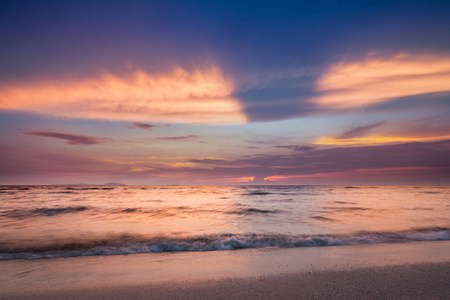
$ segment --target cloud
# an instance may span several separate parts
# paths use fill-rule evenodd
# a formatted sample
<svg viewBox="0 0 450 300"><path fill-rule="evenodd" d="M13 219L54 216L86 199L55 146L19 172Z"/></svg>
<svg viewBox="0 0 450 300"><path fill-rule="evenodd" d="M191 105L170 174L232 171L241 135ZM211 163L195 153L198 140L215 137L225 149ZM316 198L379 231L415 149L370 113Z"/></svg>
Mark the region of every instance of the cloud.
<svg viewBox="0 0 450 300"><path fill-rule="evenodd" d="M408 120L387 123L383 121L375 124L364 126L360 126L338 135L321 137L316 140L314 144L321 145L369 145L393 143L420 142L429 142L450 139L450 131L446 122L442 122L442 120L433 120L429 118L424 119ZM375 132L373 132L374 129L379 129Z"/></svg>
<svg viewBox="0 0 450 300"><path fill-rule="evenodd" d="M450 160L446 152L450 150L450 140L445 141L425 143L406 143L394 145L387 145L356 147L351 148L347 147L338 147L327 149L319 149L300 154L284 155L271 155L256 157L238 162L241 164L252 164L262 166L275 170L273 175L305 175L319 173L342 172L350 171L358 169L369 169L409 167L429 167L436 168L445 167L450 168Z"/></svg>
<svg viewBox="0 0 450 300"><path fill-rule="evenodd" d="M159 137L155 139L162 140L189 140L198 138L200 136L194 135L187 135L185 136L177 136L163 137Z"/></svg>
<svg viewBox="0 0 450 300"><path fill-rule="evenodd" d="M371 180L377 176L382 179L385 175L402 174L402 178L417 176L422 178L418 181L443 182L450 174L450 159L448 155L450 148L450 140L445 141L424 143L420 142L371 146L351 147L337 147L325 149L315 149L305 152L297 152L290 154L257 155L234 160L206 159L189 160L192 162L206 164L209 169L191 168L187 171L193 176L199 175L205 178L256 176L282 180L308 178L330 178L330 182L338 180L340 175L349 177L359 180Z"/></svg>
<svg viewBox="0 0 450 300"><path fill-rule="evenodd" d="M191 159L187 161L189 162L201 164L220 164L225 165L230 162L229 161L221 159L211 159L205 158L207 159Z"/></svg>
<svg viewBox="0 0 450 300"><path fill-rule="evenodd" d="M423 167L394 167L390 168L378 168L358 169L350 171L337 172L319 173L308 174L294 175L277 175L265 177L264 180L277 182L282 181L289 181L302 179L321 178L337 178L357 176L370 175L380 175L393 174L406 173L428 171L438 171L439 168Z"/></svg>
<svg viewBox="0 0 450 300"><path fill-rule="evenodd" d="M12 84L0 88L0 108L4 109L25 111L59 117L116 120L132 120L197 124L228 124L245 123L247 119L238 100L234 99L231 95L234 89L234 84L216 67L212 66L208 68L199 69L189 72L180 68L175 68L171 74L150 74L143 71L137 71L127 76L120 76L109 74L94 78L60 81Z"/></svg>
<svg viewBox="0 0 450 300"><path fill-rule="evenodd" d="M99 144L103 144L112 140L108 138L103 138L88 136L66 133L50 131L33 131L29 132L22 132L25 134L37 136L54 138L59 139L65 140L68 144L73 145L83 146Z"/></svg>
<svg viewBox="0 0 450 300"><path fill-rule="evenodd" d="M159 126L153 125L140 122L134 122L131 124L127 125L127 126L129 129L138 128L149 130L152 130L154 128L161 127Z"/></svg>
<svg viewBox="0 0 450 300"><path fill-rule="evenodd" d="M450 134L444 135L438 135L425 137L413 136L386 135L382 134L376 134L369 136L364 137L349 139L337 139L334 137L325 137L319 138L316 142L317 145L371 145L382 144L397 143L420 142L430 142L443 140L450 139Z"/></svg>
<svg viewBox="0 0 450 300"><path fill-rule="evenodd" d="M315 90L322 94L310 100L321 108L344 109L362 107L389 101L402 97L450 91L450 57L446 56L418 55L399 54L393 57L383 58L378 58L372 55L363 60L354 62L342 62L334 64L323 76L318 79L315 85Z"/></svg>
<svg viewBox="0 0 450 300"><path fill-rule="evenodd" d="M312 184L348 184L357 182L363 184L379 184L432 183L446 184L450 175L450 160L448 156L450 149L450 140L438 142L422 143L407 143L392 145L385 145L354 147L337 147L325 149L315 149L305 152L295 152L291 154L255 155L232 160L202 158L188 160L199 165L186 165L170 169L163 167L156 172L158 176L164 175L173 178L182 177L188 174L191 180L200 179L206 182L224 182L221 178L243 178L255 176L254 182L267 183L271 181Z"/></svg>
<svg viewBox="0 0 450 300"><path fill-rule="evenodd" d="M252 182L255 180L255 176L247 176L247 177L227 178L216 178L198 179L194 181L197 183L247 183Z"/></svg>
<svg viewBox="0 0 450 300"><path fill-rule="evenodd" d="M316 146L298 145L278 145L273 147L280 148L284 148L291 149L295 151L298 151L303 152L312 150L318 147Z"/></svg>
<svg viewBox="0 0 450 300"><path fill-rule="evenodd" d="M206 158L189 159L183 156L177 157L118 157L92 153L88 157L77 151L70 153L59 153L47 148L44 144L37 144L37 148L25 147L1 147L5 158L0 163L0 169L4 171L1 178L6 182L37 182L46 183L40 178L52 178L57 182L86 182L81 178L101 177L103 182L111 180L142 184L155 183L165 184L170 183L184 183L188 184L202 181L211 183L228 182L242 182L255 176L254 183L271 183L263 180L265 178L286 182L310 184L357 184L382 184L386 183L395 184L448 184L450 173L450 140L438 142L352 147L317 148L306 152L292 152L288 154L256 155L234 159Z"/></svg>
<svg viewBox="0 0 450 300"><path fill-rule="evenodd" d="M357 127L341 134L334 137L337 139L347 139L364 136L372 130L384 124L385 122L383 121L378 123L370 125L362 126Z"/></svg>

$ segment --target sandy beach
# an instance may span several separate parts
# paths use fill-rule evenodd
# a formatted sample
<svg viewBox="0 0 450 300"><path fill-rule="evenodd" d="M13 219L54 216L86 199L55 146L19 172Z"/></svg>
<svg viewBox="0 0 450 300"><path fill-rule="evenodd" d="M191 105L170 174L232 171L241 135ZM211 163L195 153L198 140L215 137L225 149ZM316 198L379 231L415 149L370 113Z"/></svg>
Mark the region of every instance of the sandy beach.
<svg viewBox="0 0 450 300"><path fill-rule="evenodd" d="M448 299L450 295L448 284L450 277L450 262L439 264L435 263L365 268L352 270L328 271L321 271L301 273L264 276L245 278L231 278L204 280L193 282L173 282L121 285L110 287L103 286L84 288L77 287L72 289L51 289L35 291L17 291L1 297L5 299Z"/></svg>
<svg viewBox="0 0 450 300"><path fill-rule="evenodd" d="M0 300L193 299L197 300L308 299L450 299L450 0L413 1L409 0L335 1L292 0L244 1L153 0L39 1L0 0Z"/></svg>
<svg viewBox="0 0 450 300"><path fill-rule="evenodd" d="M1 299L275 299L448 299L450 295L450 241L437 242L415 242L411 243L292 249L279 249L202 252L198 253L150 254L119 256L79 257L29 261L19 260L0 262Z"/></svg>

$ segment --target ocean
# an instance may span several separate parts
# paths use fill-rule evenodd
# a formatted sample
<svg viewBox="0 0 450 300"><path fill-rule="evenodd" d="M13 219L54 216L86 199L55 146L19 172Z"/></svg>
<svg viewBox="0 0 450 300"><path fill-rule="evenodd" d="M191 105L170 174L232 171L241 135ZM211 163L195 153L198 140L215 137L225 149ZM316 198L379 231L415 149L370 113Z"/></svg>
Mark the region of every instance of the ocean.
<svg viewBox="0 0 450 300"><path fill-rule="evenodd" d="M450 186L263 186L249 185L245 186L0 186L0 260L33 259L102 255L113 255L189 251L222 251L252 248L278 248L344 246L348 245L450 240Z"/></svg>

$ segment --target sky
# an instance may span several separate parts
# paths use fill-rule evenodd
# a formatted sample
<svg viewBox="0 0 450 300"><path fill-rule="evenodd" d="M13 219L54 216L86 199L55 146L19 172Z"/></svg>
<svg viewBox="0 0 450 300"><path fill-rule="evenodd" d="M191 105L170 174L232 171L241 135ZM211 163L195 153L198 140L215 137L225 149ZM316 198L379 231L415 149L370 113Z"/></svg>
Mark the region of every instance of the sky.
<svg viewBox="0 0 450 300"><path fill-rule="evenodd" d="M371 1L241 1L80 1L0 1L0 184L100 184L118 182L131 185L186 184L450 184L450 1Z"/></svg>

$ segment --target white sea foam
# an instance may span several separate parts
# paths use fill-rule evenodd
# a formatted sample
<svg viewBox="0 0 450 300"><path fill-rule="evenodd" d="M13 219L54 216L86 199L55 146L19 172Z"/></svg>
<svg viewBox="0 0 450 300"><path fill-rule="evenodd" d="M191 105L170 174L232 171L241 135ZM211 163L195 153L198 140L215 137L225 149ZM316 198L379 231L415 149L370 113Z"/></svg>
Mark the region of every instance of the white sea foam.
<svg viewBox="0 0 450 300"><path fill-rule="evenodd" d="M397 243L416 241L431 241L450 240L450 228L424 228L410 231L392 232L364 232L347 235L307 235L293 236L289 235L229 234L184 238L157 237L153 238L132 237L127 235L112 237L101 240L93 240L77 241L34 247L21 247L16 245L13 249L6 246L0 247L0 260L23 259L32 259L104 255L117 255L143 253L178 252L183 251L212 251L275 247L281 248L304 247L341 246L364 244Z"/></svg>

